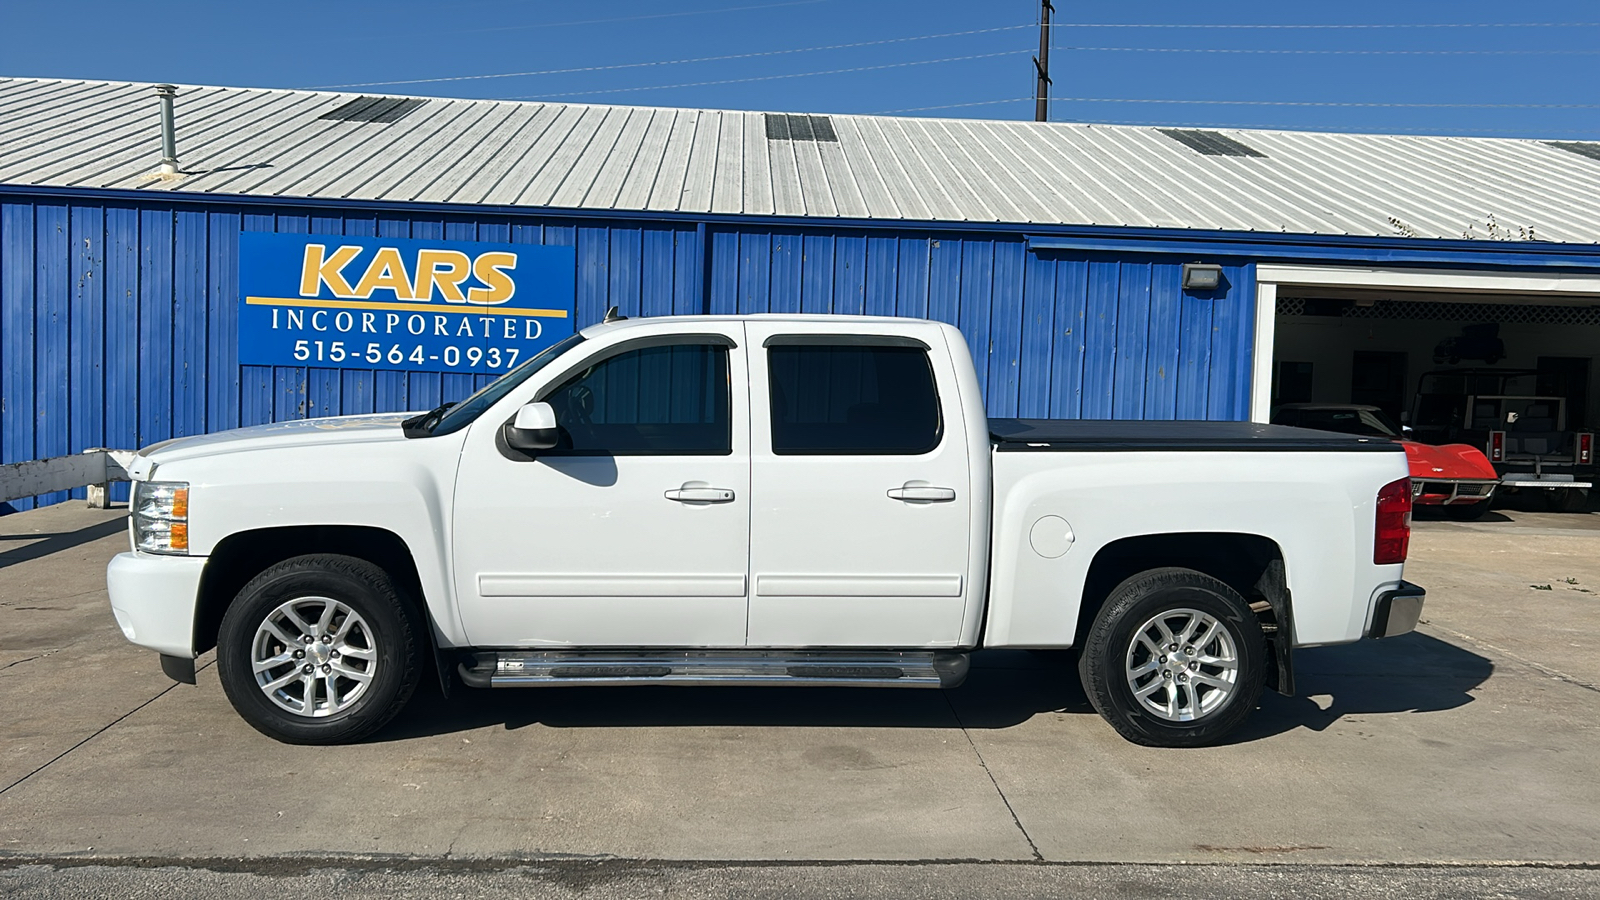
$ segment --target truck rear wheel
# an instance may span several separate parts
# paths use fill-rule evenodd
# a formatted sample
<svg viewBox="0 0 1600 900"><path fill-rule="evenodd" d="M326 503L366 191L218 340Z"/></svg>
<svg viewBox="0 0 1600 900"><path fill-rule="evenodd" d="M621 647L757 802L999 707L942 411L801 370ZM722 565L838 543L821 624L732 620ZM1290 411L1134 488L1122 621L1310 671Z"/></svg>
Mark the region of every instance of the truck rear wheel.
<svg viewBox="0 0 1600 900"><path fill-rule="evenodd" d="M1263 686L1266 654L1262 629L1246 601L1232 588L1217 579L1189 569L1165 568L1146 571L1127 579L1111 592L1089 631L1078 666L1084 689L1094 707L1123 737L1137 744L1164 747L1192 747L1213 744L1239 725L1254 710Z"/></svg>
<svg viewBox="0 0 1600 900"><path fill-rule="evenodd" d="M420 679L421 638L418 614L401 597L386 572L369 562L346 556L322 554L295 557L264 570L243 588L223 616L218 637L218 676L233 707L252 727L282 742L301 744L335 744L357 741L387 724L408 701Z"/></svg>

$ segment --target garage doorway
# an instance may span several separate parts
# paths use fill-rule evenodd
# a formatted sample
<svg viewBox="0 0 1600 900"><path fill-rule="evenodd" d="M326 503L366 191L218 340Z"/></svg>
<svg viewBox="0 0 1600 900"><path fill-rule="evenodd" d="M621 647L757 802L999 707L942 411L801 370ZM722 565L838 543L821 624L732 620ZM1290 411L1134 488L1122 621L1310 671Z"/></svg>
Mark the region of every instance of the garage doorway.
<svg viewBox="0 0 1600 900"><path fill-rule="evenodd" d="M1586 429L1590 420L1588 414L1592 357L1562 357L1540 356L1537 363L1537 392L1542 395L1563 396L1569 398L1567 422L1569 428Z"/></svg>
<svg viewBox="0 0 1600 900"><path fill-rule="evenodd" d="M1376 406L1396 421L1401 420L1407 397L1407 362L1409 354L1404 351L1353 350L1352 354L1349 402L1358 404Z"/></svg>
<svg viewBox="0 0 1600 900"><path fill-rule="evenodd" d="M1600 277L1434 270L1382 270L1258 265L1257 347L1272 350L1257 357L1252 388L1252 419L1270 422L1275 409L1288 403L1376 407L1420 444L1464 444L1482 450L1481 466L1498 474L1495 502L1534 502L1534 508L1576 513L1591 508L1591 486L1600 486L1599 441L1592 432L1600 420L1596 357L1600 355ZM1452 458L1439 457L1431 472L1445 472ZM1480 506L1456 494L1441 502ZM1298 414L1285 409L1285 421Z"/></svg>
<svg viewBox="0 0 1600 900"><path fill-rule="evenodd" d="M1520 392L1566 397L1569 420L1586 429L1600 422L1600 385L1595 384L1600 353L1600 276L1488 273L1463 271L1352 269L1264 265L1258 265L1257 347L1273 349L1257 360L1251 419L1269 422L1272 408L1284 402L1361 403L1380 407L1398 421L1407 416L1421 380L1430 372L1461 369L1528 372Z"/></svg>

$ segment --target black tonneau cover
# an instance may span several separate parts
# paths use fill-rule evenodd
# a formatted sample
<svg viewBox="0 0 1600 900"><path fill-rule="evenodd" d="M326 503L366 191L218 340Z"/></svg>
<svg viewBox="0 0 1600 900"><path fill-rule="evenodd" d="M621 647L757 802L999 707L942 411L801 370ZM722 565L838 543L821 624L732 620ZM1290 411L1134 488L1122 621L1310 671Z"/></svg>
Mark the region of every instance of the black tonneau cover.
<svg viewBox="0 0 1600 900"><path fill-rule="evenodd" d="M1242 451L1275 452L1404 452L1401 444L1390 439L1246 422L1184 421L1007 419L989 419L989 431L998 451Z"/></svg>

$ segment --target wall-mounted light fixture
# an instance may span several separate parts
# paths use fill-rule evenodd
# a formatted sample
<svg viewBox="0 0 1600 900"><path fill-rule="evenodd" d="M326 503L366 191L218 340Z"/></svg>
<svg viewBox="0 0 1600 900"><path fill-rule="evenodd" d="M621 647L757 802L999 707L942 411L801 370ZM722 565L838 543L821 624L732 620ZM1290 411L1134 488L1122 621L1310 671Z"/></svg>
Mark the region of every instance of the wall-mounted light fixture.
<svg viewBox="0 0 1600 900"><path fill-rule="evenodd" d="M1196 263L1183 264L1182 271L1182 289L1192 291L1209 291L1218 289L1222 283L1222 269L1220 265Z"/></svg>

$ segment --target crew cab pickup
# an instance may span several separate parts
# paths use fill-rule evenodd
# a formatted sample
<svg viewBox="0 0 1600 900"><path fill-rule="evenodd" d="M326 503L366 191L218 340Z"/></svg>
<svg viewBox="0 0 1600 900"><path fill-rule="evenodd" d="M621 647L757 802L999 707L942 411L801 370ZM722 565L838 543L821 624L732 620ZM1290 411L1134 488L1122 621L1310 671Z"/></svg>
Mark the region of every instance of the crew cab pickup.
<svg viewBox="0 0 1600 900"><path fill-rule="evenodd" d="M726 684L951 688L961 683L976 648L1073 649L1088 699L1126 739L1155 746L1214 743L1253 711L1263 686L1293 692L1293 649L1405 633L1419 620L1424 591L1403 580L1412 497L1405 454L1393 440L1251 423L986 419L972 358L958 330L939 322L871 317L773 316L624 319L610 314L458 403L415 416L375 415L293 421L169 441L143 449L132 468L131 548L108 568L111 608L129 641L159 651L167 675L193 683L196 655L215 646L219 680L237 712L259 731L285 742L357 741L396 716L431 667L445 687Z"/></svg>

